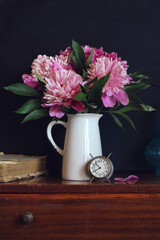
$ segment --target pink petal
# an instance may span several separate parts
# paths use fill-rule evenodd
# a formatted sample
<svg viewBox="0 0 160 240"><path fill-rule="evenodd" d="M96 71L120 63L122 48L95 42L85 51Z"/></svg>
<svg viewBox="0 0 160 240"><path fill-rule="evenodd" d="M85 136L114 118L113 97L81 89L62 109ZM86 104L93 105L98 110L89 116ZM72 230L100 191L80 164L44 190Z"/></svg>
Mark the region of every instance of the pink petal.
<svg viewBox="0 0 160 240"><path fill-rule="evenodd" d="M43 107L46 107L59 106L57 103L45 103L40 105Z"/></svg>
<svg viewBox="0 0 160 240"><path fill-rule="evenodd" d="M136 81L133 81L133 80L128 74L127 77L130 83L134 83Z"/></svg>
<svg viewBox="0 0 160 240"><path fill-rule="evenodd" d="M115 181L123 182L127 180L124 178L114 178Z"/></svg>
<svg viewBox="0 0 160 240"><path fill-rule="evenodd" d="M32 88L36 88L39 84L38 80L36 79L38 78L33 78L32 76L27 74L23 74L22 77L23 80L25 84L31 87Z"/></svg>
<svg viewBox="0 0 160 240"><path fill-rule="evenodd" d="M127 93L123 90L121 90L118 94L114 94L114 97L118 100L116 101L121 102L121 104L125 106L128 105L129 101L129 99Z"/></svg>
<svg viewBox="0 0 160 240"><path fill-rule="evenodd" d="M139 177L135 175L131 175L126 178L114 178L114 180L122 183L127 182L128 184L132 184L136 183L139 179Z"/></svg>
<svg viewBox="0 0 160 240"><path fill-rule="evenodd" d="M116 105L116 100L113 96L109 96L104 93L103 92L102 98L101 98L105 107L114 107L115 103Z"/></svg>
<svg viewBox="0 0 160 240"><path fill-rule="evenodd" d="M133 184L137 182L139 179L139 177L134 175L130 175L129 177L128 175L127 181L129 184Z"/></svg>
<svg viewBox="0 0 160 240"><path fill-rule="evenodd" d="M83 112L83 111L85 107L85 105L80 101L72 100L71 107L78 111L79 112Z"/></svg>
<svg viewBox="0 0 160 240"><path fill-rule="evenodd" d="M49 114L51 117L55 117L59 118L63 117L65 113L64 113L59 105L55 105L51 107L50 106Z"/></svg>
<svg viewBox="0 0 160 240"><path fill-rule="evenodd" d="M62 69L62 65L61 67L60 63L56 63L55 61L53 68L53 71L58 71Z"/></svg>

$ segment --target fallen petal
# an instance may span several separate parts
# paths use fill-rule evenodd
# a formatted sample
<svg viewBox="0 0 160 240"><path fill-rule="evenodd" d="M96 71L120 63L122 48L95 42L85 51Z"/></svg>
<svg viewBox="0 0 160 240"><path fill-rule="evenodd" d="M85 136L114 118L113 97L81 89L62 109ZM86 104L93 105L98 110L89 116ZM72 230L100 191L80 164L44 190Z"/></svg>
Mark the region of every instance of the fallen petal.
<svg viewBox="0 0 160 240"><path fill-rule="evenodd" d="M135 175L131 175L126 178L114 178L114 180L118 182L123 183L125 182L129 184L133 184L137 182L139 179L139 177Z"/></svg>

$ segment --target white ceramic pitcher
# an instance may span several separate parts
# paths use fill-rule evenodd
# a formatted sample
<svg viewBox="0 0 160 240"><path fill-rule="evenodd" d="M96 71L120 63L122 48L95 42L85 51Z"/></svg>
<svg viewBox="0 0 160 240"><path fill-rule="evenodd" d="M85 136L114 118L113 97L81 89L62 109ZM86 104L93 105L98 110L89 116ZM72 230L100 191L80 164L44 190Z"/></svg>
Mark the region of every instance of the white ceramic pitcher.
<svg viewBox="0 0 160 240"><path fill-rule="evenodd" d="M74 114L76 115L67 114L68 120L67 122L59 121L54 121L50 122L47 128L47 135L50 141L59 154L63 155L62 178L66 180L73 180L82 181L90 179L87 168L87 164L91 158L91 154L94 157L103 155L102 154L101 141L100 137L99 124L98 125L99 119L103 116L100 114L88 114L82 113L84 114ZM57 146L52 136L52 127L57 124L63 125L66 129L64 148L63 150Z"/></svg>

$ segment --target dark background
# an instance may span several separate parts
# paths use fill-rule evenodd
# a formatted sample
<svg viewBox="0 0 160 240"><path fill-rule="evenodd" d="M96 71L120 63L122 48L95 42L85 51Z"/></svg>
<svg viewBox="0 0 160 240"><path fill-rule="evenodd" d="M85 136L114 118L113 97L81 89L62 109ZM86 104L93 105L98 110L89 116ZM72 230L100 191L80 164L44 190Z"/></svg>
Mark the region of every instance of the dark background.
<svg viewBox="0 0 160 240"><path fill-rule="evenodd" d="M12 112L17 109L27 100L25 97L17 96L4 90L3 87L16 82L21 82L21 76L24 72L30 74L32 61L39 54L45 54L49 56L57 54L71 44L71 40L74 39L82 45L88 45L98 48L102 46L108 53L114 51L124 60L128 60L129 67L128 73L139 70L142 70L144 74L149 76L154 83L159 84L160 66L160 5L158 0L83 0L0 0L0 58L1 62L0 81L1 88L0 113L0 151L7 153L38 155L48 155L48 165L53 175L60 175L62 160L60 155L53 149L46 136L46 127L50 120L49 117L23 124L19 124L23 117ZM123 132L113 121L109 115L105 115L100 121L100 125L103 150L103 154L106 155L113 151L112 160L117 170L149 170L153 167L144 159L144 150L147 144L153 137L157 135L160 129L160 113L159 115L160 92L159 87L152 88L143 92L140 95L146 103L155 107L158 111L153 113L139 112L135 112L130 114L138 130L138 134L125 123L126 132ZM63 127L57 127L55 130L56 140L58 144L63 145L64 133Z"/></svg>

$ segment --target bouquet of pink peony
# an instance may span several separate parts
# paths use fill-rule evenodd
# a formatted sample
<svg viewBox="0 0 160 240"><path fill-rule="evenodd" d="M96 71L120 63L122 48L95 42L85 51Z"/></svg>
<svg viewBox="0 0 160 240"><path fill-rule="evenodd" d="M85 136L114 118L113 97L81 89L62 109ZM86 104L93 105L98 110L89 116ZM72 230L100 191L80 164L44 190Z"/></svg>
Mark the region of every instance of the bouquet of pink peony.
<svg viewBox="0 0 160 240"><path fill-rule="evenodd" d="M39 55L33 62L31 66L31 75L26 74L22 75L23 83L15 83L4 88L5 89L19 95L23 95L31 97L23 106L16 111L16 113L23 114L27 114L22 122L33 120L49 115L55 119L62 118L65 114L88 113L101 113L106 112L110 114L119 127L123 127L121 122L118 117L119 116L123 118L135 129L135 126L133 122L126 113L133 110L150 111L156 110L148 105L144 104L142 100L135 93L148 88L152 85L148 81L148 77L143 75L139 71L131 74L127 74L128 67L127 62L122 60L115 52L109 53L105 52L102 47L98 49L87 46L81 46L73 40L71 47L67 47L65 51L61 51L59 55L53 56Z"/></svg>

